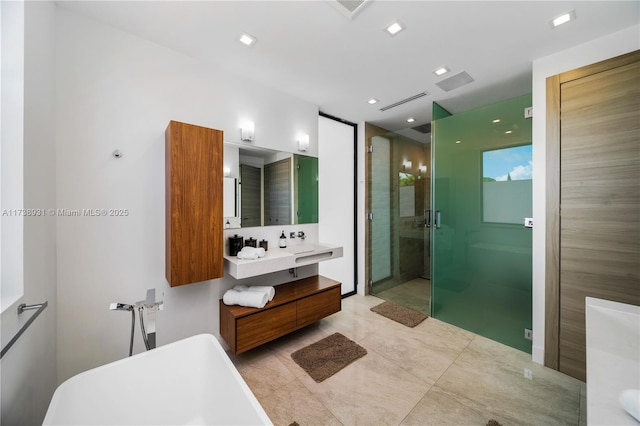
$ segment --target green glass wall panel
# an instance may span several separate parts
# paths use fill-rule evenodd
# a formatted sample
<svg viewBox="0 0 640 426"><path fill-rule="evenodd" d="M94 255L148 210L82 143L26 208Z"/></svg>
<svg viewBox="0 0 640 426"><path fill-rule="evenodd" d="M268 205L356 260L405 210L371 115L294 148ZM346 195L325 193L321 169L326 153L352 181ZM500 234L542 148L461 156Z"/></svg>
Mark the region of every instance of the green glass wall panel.
<svg viewBox="0 0 640 426"><path fill-rule="evenodd" d="M433 196L434 219L437 225L433 230L432 271L432 314L436 318L527 352L531 353L531 342L524 338L524 328L531 329L531 240L531 229L524 227L524 217L531 217L531 119L524 119L524 108L532 106L530 94L463 113L446 116L446 111L434 104L434 121L432 126Z"/></svg>
<svg viewBox="0 0 640 426"><path fill-rule="evenodd" d="M296 211L296 224L318 223L318 159L314 157L295 155L296 166L295 175Z"/></svg>

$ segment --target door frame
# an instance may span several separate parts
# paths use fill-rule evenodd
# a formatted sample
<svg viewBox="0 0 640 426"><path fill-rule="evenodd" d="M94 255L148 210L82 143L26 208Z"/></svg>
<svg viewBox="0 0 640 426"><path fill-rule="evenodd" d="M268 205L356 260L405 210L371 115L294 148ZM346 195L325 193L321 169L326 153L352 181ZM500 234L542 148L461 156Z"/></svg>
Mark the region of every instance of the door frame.
<svg viewBox="0 0 640 426"><path fill-rule="evenodd" d="M546 207L545 215L546 219L545 242L545 334L544 365L555 370L559 369L560 296L560 128L560 111L561 106L560 89L564 83L640 61L640 51L634 51L623 55L548 77L546 81Z"/></svg>

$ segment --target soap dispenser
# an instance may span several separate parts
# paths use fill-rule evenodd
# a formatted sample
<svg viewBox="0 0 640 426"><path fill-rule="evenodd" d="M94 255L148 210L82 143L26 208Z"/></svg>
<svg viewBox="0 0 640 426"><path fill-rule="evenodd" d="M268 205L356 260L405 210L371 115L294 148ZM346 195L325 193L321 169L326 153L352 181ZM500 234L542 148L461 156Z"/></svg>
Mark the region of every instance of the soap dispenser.
<svg viewBox="0 0 640 426"><path fill-rule="evenodd" d="M286 248L287 244L287 239L283 230L282 233L279 239L279 247L282 248Z"/></svg>

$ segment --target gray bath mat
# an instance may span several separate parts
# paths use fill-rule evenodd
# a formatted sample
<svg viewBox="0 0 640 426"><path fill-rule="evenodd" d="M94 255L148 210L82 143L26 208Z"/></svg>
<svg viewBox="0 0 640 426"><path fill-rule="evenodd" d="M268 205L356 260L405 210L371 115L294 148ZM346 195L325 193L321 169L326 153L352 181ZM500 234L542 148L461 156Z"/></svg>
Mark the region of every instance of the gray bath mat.
<svg viewBox="0 0 640 426"><path fill-rule="evenodd" d="M415 327L429 316L422 313L388 301L382 303L371 308L370 310L409 327Z"/></svg>
<svg viewBox="0 0 640 426"><path fill-rule="evenodd" d="M358 344L339 333L334 334L294 352L290 357L311 376L317 382L322 382L354 361L366 355L367 351Z"/></svg>

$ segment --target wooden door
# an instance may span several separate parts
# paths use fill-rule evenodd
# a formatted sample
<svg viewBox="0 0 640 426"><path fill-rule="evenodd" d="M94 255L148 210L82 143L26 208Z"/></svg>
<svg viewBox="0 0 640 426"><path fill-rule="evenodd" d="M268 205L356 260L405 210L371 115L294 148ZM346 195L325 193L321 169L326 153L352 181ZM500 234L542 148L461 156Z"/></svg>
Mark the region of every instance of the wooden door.
<svg viewBox="0 0 640 426"><path fill-rule="evenodd" d="M557 370L586 381L585 297L589 296L631 304L640 305L640 63L637 52L624 61L612 60L607 67L600 63L585 72L567 73L559 82L560 115L559 136L559 236L557 330Z"/></svg>

